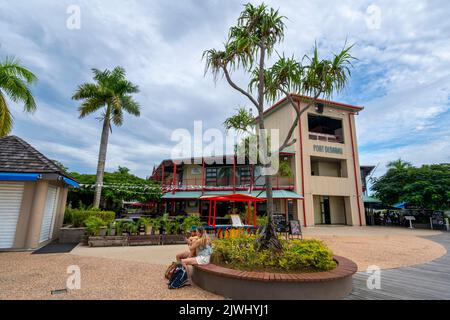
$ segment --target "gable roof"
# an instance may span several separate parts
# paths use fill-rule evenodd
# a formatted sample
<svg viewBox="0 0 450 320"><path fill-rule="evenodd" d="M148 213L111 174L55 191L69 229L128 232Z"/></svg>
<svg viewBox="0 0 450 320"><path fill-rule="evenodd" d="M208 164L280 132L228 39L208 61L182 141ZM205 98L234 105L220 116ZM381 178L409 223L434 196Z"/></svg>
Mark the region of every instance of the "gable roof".
<svg viewBox="0 0 450 320"><path fill-rule="evenodd" d="M317 99L316 101L325 105L334 107L355 112L361 111L365 108L364 107L347 104L323 99ZM264 111L265 116L275 111L280 107L284 105L283 103L287 101L287 97L285 97L279 101L269 108ZM301 102L309 102L314 98L306 96L297 94L292 94L294 101Z"/></svg>
<svg viewBox="0 0 450 320"><path fill-rule="evenodd" d="M58 173L72 179L69 174L45 156L19 137L13 135L0 138L0 172L29 173Z"/></svg>

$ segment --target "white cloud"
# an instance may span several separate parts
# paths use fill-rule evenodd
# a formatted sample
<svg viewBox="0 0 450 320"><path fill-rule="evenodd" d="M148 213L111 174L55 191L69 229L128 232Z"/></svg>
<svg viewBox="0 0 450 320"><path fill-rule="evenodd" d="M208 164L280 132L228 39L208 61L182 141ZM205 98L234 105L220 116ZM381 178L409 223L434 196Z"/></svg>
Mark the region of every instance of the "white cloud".
<svg viewBox="0 0 450 320"><path fill-rule="evenodd" d="M148 174L153 164L170 155L170 133L177 128L192 129L194 120L203 120L205 127L221 128L224 118L232 114L237 106L248 105L247 100L234 91L223 81L214 84L210 76L203 77L204 65L200 58L203 50L221 46L228 29L237 17L242 7L242 1L185 1L181 2L159 1L144 2L132 1L47 1L35 2L3 1L0 5L0 28L2 32L0 56L15 54L39 76L40 81L35 90L40 109L33 115L25 115L15 108L16 125L14 133L39 145L41 151L67 160L66 166L94 173L101 127L94 115L82 120L77 120L76 103L70 98L77 85L91 80L91 68L111 68L117 65L125 66L131 80L140 86L142 92L136 96L142 107L141 118L127 116L123 127L113 129L108 152L108 168L126 165L142 177ZM358 140L360 144L362 164L390 160L399 156L417 163L440 161L450 158L450 150L442 139L449 136L442 119L449 119L450 68L450 21L448 17L450 5L447 1L365 1L349 0L339 1L266 1L288 17L285 41L278 49L299 58L311 50L316 39L323 54L339 50L346 40L357 43L353 53L358 59L349 88L334 98L367 107L357 118ZM82 30L67 30L66 25L66 6L77 3L81 8ZM366 10L372 3L381 9L380 30L369 29L366 22ZM241 73L234 73L236 81L243 84L246 79ZM439 153L421 152L432 147Z"/></svg>

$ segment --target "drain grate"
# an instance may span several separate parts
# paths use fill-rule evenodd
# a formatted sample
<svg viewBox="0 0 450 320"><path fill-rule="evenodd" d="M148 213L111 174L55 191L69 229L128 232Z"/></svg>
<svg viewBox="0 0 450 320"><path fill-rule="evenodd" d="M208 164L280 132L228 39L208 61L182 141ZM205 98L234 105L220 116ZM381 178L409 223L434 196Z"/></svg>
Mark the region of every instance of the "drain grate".
<svg viewBox="0 0 450 320"><path fill-rule="evenodd" d="M51 290L51 295L62 294L67 293L67 289L58 289L54 290Z"/></svg>

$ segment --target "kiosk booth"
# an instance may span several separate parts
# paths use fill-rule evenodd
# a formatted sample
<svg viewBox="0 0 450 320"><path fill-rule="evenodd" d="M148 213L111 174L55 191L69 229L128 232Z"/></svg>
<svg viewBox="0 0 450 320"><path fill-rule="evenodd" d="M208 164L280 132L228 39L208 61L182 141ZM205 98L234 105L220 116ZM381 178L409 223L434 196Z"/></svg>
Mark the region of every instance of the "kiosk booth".
<svg viewBox="0 0 450 320"><path fill-rule="evenodd" d="M239 194L231 194L227 195L213 195L200 197L200 200L205 201L209 201L208 224L205 228L207 230L214 233L218 238L236 237L245 233L253 232L257 228L256 217L256 203L266 201L266 199L259 198L247 195ZM227 202L242 202L247 203L247 219L246 224L243 225L239 215L231 215L232 224L216 224L216 210L218 201ZM251 211L251 206L253 206L253 217Z"/></svg>

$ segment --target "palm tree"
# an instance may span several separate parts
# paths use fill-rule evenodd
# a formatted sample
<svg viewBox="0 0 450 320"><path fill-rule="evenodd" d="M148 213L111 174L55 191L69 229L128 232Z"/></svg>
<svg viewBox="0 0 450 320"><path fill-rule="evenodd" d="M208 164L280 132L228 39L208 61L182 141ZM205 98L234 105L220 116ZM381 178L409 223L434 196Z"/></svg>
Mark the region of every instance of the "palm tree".
<svg viewBox="0 0 450 320"><path fill-rule="evenodd" d="M412 165L410 162L404 161L401 159L397 159L399 160L392 161L387 164L387 168L389 169L393 169L401 171L412 167Z"/></svg>
<svg viewBox="0 0 450 320"><path fill-rule="evenodd" d="M36 104L29 87L32 84L37 80L36 76L31 72L21 65L20 61L11 57L6 57L0 64L0 137L6 136L12 131L13 123L13 118L5 97L7 96L14 102L24 102L24 112L33 112L36 108Z"/></svg>
<svg viewBox="0 0 450 320"><path fill-rule="evenodd" d="M248 120L249 116L243 114L241 109L236 118L229 118L224 123L227 129L233 128L242 131L246 121L248 125L256 124L257 128L259 147L264 155L269 155L268 143L269 139L265 130L264 111L265 102L273 102L281 96L286 96L290 104L296 112L296 117L292 124L284 141L278 151L282 150L296 142L292 136L302 114L317 102L318 97L330 97L334 91L342 90L345 86L350 75L350 69L352 57L349 53L352 46L346 47L331 60L319 59L317 45L311 58L307 56L300 63L293 58L287 58L283 55L279 56L279 60L270 68L266 68L265 62L275 50L275 45L281 42L284 37L284 21L285 17L280 15L278 11L263 4L257 6L247 3L238 18L236 26L231 27L223 50L210 49L203 52L203 57L206 61L205 68L205 73L210 70L216 82L222 74L231 87L247 97L251 104L256 107L258 114L251 124ZM273 218L273 196L271 175L265 175L265 182L267 202L267 224L258 240L260 248L264 249L269 248L278 250L282 248L277 236ZM240 67L251 76L247 91L232 80L230 72ZM312 96L307 105L301 109L294 100L292 92ZM263 166L270 167L272 163L270 161ZM256 90L256 98L252 95ZM305 60L307 65L301 65Z"/></svg>
<svg viewBox="0 0 450 320"><path fill-rule="evenodd" d="M132 98L131 94L139 92L138 86L125 79L125 70L120 67L116 67L112 71L108 70L101 71L97 69L93 69L95 83L85 83L79 86L72 98L76 100L84 100L78 109L80 119L103 108L101 118L103 122L97 169L94 201L93 205L96 209L99 207L103 181L108 140L111 127L111 120L114 125L119 126L123 125L123 115L124 111L135 116L140 116L140 105Z"/></svg>

